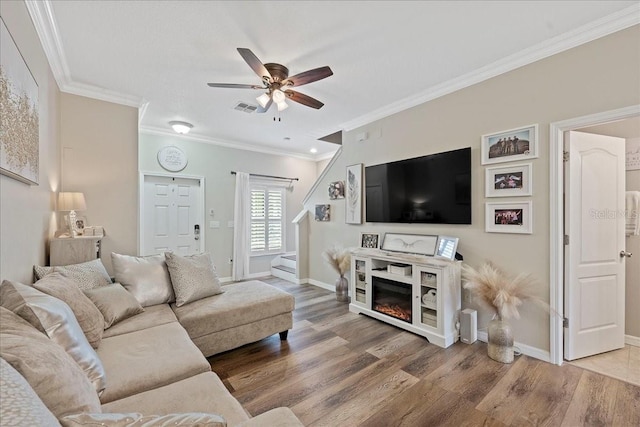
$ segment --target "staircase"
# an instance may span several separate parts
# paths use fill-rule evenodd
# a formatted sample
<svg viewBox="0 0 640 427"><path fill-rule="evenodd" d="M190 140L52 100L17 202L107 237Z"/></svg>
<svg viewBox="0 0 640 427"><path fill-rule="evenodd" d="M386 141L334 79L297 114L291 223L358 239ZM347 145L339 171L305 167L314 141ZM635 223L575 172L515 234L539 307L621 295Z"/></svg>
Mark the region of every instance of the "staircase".
<svg viewBox="0 0 640 427"><path fill-rule="evenodd" d="M296 254L286 254L278 257L273 260L271 268L271 274L276 277L295 283L297 283L296 273L297 263Z"/></svg>

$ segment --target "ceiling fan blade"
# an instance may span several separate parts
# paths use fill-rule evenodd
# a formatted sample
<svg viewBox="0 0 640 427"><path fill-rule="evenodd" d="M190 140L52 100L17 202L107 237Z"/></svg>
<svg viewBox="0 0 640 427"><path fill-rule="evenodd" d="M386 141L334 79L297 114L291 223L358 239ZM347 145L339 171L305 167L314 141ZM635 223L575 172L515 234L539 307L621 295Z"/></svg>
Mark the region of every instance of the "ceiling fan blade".
<svg viewBox="0 0 640 427"><path fill-rule="evenodd" d="M284 84L291 82L295 86L299 86L320 80L333 75L333 73L329 66L324 66L297 74L285 80Z"/></svg>
<svg viewBox="0 0 640 427"><path fill-rule="evenodd" d="M325 104L307 95L291 90L286 90L284 93L286 94L287 98L293 101L312 108L319 109Z"/></svg>
<svg viewBox="0 0 640 427"><path fill-rule="evenodd" d="M264 108L262 106L258 105L258 107L256 111L256 113L266 113L269 109L273 103L273 101L271 98L267 103Z"/></svg>
<svg viewBox="0 0 640 427"><path fill-rule="evenodd" d="M238 51L243 58L247 63L253 70L261 79L270 81L273 78L269 72L263 64L251 50L246 48L237 48Z"/></svg>
<svg viewBox="0 0 640 427"><path fill-rule="evenodd" d="M223 88L232 88L236 89L240 88L249 89L265 89L265 87L263 86L247 84L243 84L223 83L208 83L206 84L210 87Z"/></svg>

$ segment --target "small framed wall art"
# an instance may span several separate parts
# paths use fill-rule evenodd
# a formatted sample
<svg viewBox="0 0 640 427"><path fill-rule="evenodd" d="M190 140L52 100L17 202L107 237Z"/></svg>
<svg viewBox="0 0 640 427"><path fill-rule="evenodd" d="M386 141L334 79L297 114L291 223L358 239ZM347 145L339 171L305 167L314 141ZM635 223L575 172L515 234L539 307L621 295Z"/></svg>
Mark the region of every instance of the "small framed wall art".
<svg viewBox="0 0 640 427"><path fill-rule="evenodd" d="M490 167L485 170L485 197L507 197L528 196L532 195L532 163L524 163L498 167Z"/></svg>
<svg viewBox="0 0 640 427"><path fill-rule="evenodd" d="M481 139L481 146L482 164L488 164L508 162L534 158L538 158L538 124L528 126L504 131L498 133L483 135Z"/></svg>
<svg viewBox="0 0 640 427"><path fill-rule="evenodd" d="M344 181L334 181L336 182L331 182L328 189L329 197L332 200L339 199L343 199L345 196L345 185Z"/></svg>
<svg viewBox="0 0 640 427"><path fill-rule="evenodd" d="M362 232L364 233L360 233L360 247L368 249L378 249L379 245L380 235L377 233L368 233Z"/></svg>
<svg viewBox="0 0 640 427"><path fill-rule="evenodd" d="M330 209L331 205L329 204L317 204L319 205L315 205L315 219L316 221L325 222L330 221Z"/></svg>
<svg viewBox="0 0 640 427"><path fill-rule="evenodd" d="M363 164L355 164L353 165L347 166L346 173L345 193L346 197L346 216L345 221L349 224L362 224L362 192L363 170Z"/></svg>
<svg viewBox="0 0 640 427"><path fill-rule="evenodd" d="M504 233L532 234L532 201L525 202L485 203L485 232Z"/></svg>

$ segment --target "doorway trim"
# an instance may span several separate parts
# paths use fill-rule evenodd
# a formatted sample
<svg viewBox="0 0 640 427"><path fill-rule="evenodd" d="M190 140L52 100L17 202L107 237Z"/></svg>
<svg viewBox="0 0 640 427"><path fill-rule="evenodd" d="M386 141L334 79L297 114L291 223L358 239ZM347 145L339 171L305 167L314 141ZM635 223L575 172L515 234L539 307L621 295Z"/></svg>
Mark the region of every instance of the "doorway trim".
<svg viewBox="0 0 640 427"><path fill-rule="evenodd" d="M138 203L138 232L137 253L139 257L142 252L142 247L144 228L144 185L146 177L165 177L187 179L197 180L199 183L200 192L199 196L202 203L202 208L199 216L201 227L200 240L200 249L201 253L204 252L205 247L205 242L206 228L204 223L205 219L206 206L205 199L205 176L174 174L145 171L139 171L139 183L138 194L139 198Z"/></svg>
<svg viewBox="0 0 640 427"><path fill-rule="evenodd" d="M560 366L563 362L563 344L564 290L564 218L563 199L564 187L563 164L563 154L564 132L625 119L640 116L640 104L632 106L550 123L550 247L550 292L549 301L551 310L550 319L550 354L551 362Z"/></svg>

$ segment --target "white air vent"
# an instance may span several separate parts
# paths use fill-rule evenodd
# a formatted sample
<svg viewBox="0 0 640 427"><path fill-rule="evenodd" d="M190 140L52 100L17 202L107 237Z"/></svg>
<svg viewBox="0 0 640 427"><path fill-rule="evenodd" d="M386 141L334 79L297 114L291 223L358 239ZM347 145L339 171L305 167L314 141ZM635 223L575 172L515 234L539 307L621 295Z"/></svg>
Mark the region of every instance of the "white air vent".
<svg viewBox="0 0 640 427"><path fill-rule="evenodd" d="M254 105L239 101L235 107L234 108L235 110L242 111L248 113L252 113L256 111L258 107L257 105Z"/></svg>

